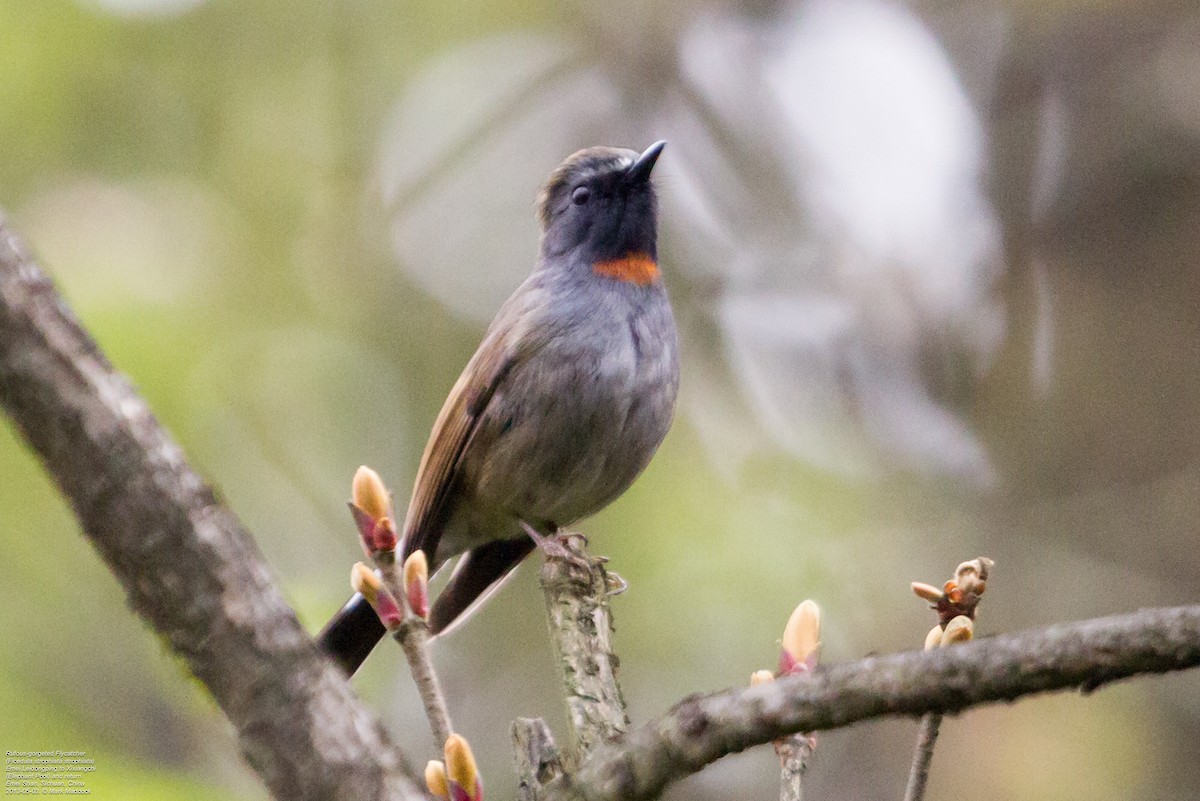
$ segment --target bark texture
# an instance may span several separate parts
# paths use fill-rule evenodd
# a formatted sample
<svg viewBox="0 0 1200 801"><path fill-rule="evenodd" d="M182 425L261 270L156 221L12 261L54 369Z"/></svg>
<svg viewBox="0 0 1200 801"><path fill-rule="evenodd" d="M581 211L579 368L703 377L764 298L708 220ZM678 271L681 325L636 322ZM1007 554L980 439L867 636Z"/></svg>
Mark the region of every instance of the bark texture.
<svg viewBox="0 0 1200 801"><path fill-rule="evenodd" d="M410 767L388 738L375 716L360 704L331 662L324 658L284 600L251 536L191 467L125 377L116 372L61 299L23 244L0 214L0 403L73 507L85 533L127 593L129 604L185 661L234 724L243 753L277 799L424 799Z"/></svg>

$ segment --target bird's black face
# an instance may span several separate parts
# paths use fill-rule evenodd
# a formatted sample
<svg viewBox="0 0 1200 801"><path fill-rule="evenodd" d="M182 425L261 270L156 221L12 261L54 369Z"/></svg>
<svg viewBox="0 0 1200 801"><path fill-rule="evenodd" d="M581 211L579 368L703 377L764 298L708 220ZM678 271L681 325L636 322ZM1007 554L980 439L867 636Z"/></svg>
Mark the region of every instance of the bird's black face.
<svg viewBox="0 0 1200 801"><path fill-rule="evenodd" d="M588 263L610 261L635 253L644 253L652 260L656 258L656 198L650 179L651 170L665 143L658 142L640 155L632 150L597 147L581 151L571 156L551 174L539 198L539 217L543 227L542 250L547 257L581 250Z"/></svg>

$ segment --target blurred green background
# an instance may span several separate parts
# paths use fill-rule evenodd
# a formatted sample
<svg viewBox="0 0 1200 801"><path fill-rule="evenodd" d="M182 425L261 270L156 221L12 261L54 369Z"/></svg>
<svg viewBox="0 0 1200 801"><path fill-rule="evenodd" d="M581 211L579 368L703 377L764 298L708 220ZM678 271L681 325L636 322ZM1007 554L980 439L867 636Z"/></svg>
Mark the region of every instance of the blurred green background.
<svg viewBox="0 0 1200 801"><path fill-rule="evenodd" d="M663 260L681 328L684 385L676 425L646 474L618 503L581 527L631 587L614 601L624 689L635 723L660 713L682 695L746 682L752 670L772 666L786 616L806 596L823 605L825 661L918 647L933 619L907 583L945 580L958 562L982 554L998 562L980 617L983 634L1158 605L1197 602L1200 504L1200 12L1184 1L800 2L423 3L189 0L7 0L0 4L0 203L87 326L250 528L305 623L315 631L342 601L358 547L344 504L355 467L373 465L405 501L433 417L495 308L531 267L537 240L532 201L544 174L579 146L670 141L659 170ZM135 617L37 463L5 424L0 434L0 734L5 750L82 749L97 759L94 798L265 799L219 712L181 665ZM1191 673L971 712L945 724L931 779L930 799L1200 798L1200 677ZM435 649L456 722L479 751L490 799L514 798L507 731L512 717L542 715L564 731L535 572L527 567L486 609ZM805 788L809 798L894 799L902 795L916 725L896 720L821 735ZM433 755L417 700L396 649L380 648L354 683L418 762ZM775 756L767 747L725 760L668 791L670 799L768 798L778 791Z"/></svg>

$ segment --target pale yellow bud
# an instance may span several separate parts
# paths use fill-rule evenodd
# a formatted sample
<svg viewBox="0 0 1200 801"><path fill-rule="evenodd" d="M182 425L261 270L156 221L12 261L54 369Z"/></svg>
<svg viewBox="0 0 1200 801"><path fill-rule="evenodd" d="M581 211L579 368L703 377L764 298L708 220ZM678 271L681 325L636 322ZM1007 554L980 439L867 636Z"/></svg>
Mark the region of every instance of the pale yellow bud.
<svg viewBox="0 0 1200 801"><path fill-rule="evenodd" d="M776 679L774 675L770 670L760 670L753 672L750 678L750 686L756 686L772 682Z"/></svg>
<svg viewBox="0 0 1200 801"><path fill-rule="evenodd" d="M450 794L447 778L447 773L443 762L435 760L430 760L427 764L425 770L425 779L427 787L430 793L440 798L449 798Z"/></svg>
<svg viewBox="0 0 1200 801"><path fill-rule="evenodd" d="M941 625L935 625L928 633L925 639L924 646L924 650L931 650L940 647L944 633Z"/></svg>
<svg viewBox="0 0 1200 801"><path fill-rule="evenodd" d="M952 619L946 626L941 639L941 645L944 646L970 641L973 637L973 629L974 625L972 620L964 615L960 615Z"/></svg>
<svg viewBox="0 0 1200 801"><path fill-rule="evenodd" d="M422 550L416 550L405 562L403 566L403 578L406 596L409 607L418 617L427 618L429 609L428 592L428 565L426 556Z"/></svg>
<svg viewBox="0 0 1200 801"><path fill-rule="evenodd" d="M794 611L787 622L782 640L782 646L797 663L803 663L816 652L820 644L820 611L818 606L813 600L804 600Z"/></svg>
<svg viewBox="0 0 1200 801"><path fill-rule="evenodd" d="M351 579L351 585L355 592L361 593L373 605L382 586L382 582L373 570L361 562L356 562L352 568Z"/></svg>
<svg viewBox="0 0 1200 801"><path fill-rule="evenodd" d="M944 596L943 591L937 587L921 582L911 582L912 591L919 597L931 603L938 603Z"/></svg>
<svg viewBox="0 0 1200 801"><path fill-rule="evenodd" d="M458 734L453 734L447 739L444 749L446 772L450 780L456 783L469 794L473 794L478 780L478 768L467 740Z"/></svg>
<svg viewBox="0 0 1200 801"><path fill-rule="evenodd" d="M366 466L360 466L354 476L352 483L352 503L373 519L377 521L384 518L389 517L390 499L387 489L378 473Z"/></svg>

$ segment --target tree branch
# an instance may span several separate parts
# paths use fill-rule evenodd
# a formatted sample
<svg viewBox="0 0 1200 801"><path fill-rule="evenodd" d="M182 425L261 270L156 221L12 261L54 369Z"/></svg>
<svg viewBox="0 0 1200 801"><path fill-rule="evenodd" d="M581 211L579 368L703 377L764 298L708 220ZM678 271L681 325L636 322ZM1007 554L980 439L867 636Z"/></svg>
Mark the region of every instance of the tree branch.
<svg viewBox="0 0 1200 801"><path fill-rule="evenodd" d="M622 736L629 726L624 700L616 677L619 661L613 650L613 628L609 599L608 575L601 560L572 547L573 556L547 556L540 574L540 581L545 596L551 633L558 659L571 730L570 755L574 764L593 748Z"/></svg>
<svg viewBox="0 0 1200 801"><path fill-rule="evenodd" d="M283 799L420 799L419 780L372 714L358 703L333 665L321 655L277 590L261 555L232 512L219 504L125 379L113 370L0 216L0 402L74 507L86 533L128 594L130 604L183 657L236 727L243 751L276 797ZM650 799L676 778L698 771L717 758L794 733L830 729L877 717L955 712L975 705L1068 688L1093 689L1130 675L1183 669L1200 664L1200 606L1160 609L986 639L952 648L880 657L832 666L745 689L687 698L665 715L624 735L624 709L615 680L606 602L557 611L550 601L557 632L569 637L572 623L588 647L562 649L570 681L599 679L604 709L588 708L596 699L569 687L583 707L571 711L579 736L600 744L584 754L577 774L559 776L544 787L548 799ZM592 596L604 599L607 590L591 577ZM599 636L599 653L586 653Z"/></svg>
<svg viewBox="0 0 1200 801"><path fill-rule="evenodd" d="M563 773L559 751L547 724L540 718L517 718L512 725L511 734L514 746L515 764L518 780L517 801L545 801L545 785Z"/></svg>
<svg viewBox="0 0 1200 801"><path fill-rule="evenodd" d="M274 584L270 571L249 534L191 467L126 379L114 370L59 297L26 248L0 214L0 402L74 508L85 532L127 593L131 607L154 628L206 686L236 728L242 750L277 799L424 799L416 774L389 740L376 717L358 702L337 670L317 649Z"/></svg>
<svg viewBox="0 0 1200 801"><path fill-rule="evenodd" d="M1116 680L1139 674L1172 671L1200 665L1200 606L1143 610L1127 615L1054 626L1050 628L988 638L950 648L905 653L822 667L810 674L782 677L774 682L685 699L665 715L630 732L621 742L592 751L574 776L565 776L548 786L548 798L595 801L653 799L669 782L697 771L718 758L789 734L835 728L873 718L955 712L972 706L1055 690L1078 688L1086 692Z"/></svg>

